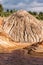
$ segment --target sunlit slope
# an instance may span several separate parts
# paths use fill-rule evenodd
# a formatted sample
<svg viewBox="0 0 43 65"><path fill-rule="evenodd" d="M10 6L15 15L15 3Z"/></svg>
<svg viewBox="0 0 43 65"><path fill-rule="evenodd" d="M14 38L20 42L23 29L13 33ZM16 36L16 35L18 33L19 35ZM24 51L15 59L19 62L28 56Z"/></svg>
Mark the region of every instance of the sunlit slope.
<svg viewBox="0 0 43 65"><path fill-rule="evenodd" d="M17 49L21 49L28 46L28 45L32 45L28 43L18 43L11 40L9 36L5 33L3 32L4 33L0 32L0 53L3 53L10 52Z"/></svg>
<svg viewBox="0 0 43 65"><path fill-rule="evenodd" d="M6 33L10 35L11 39L17 42L18 42L22 43L21 42L25 43L23 42L32 43L41 42L43 39L43 24L33 16L26 11L24 10L20 10L14 13L4 21L3 28L3 29Z"/></svg>

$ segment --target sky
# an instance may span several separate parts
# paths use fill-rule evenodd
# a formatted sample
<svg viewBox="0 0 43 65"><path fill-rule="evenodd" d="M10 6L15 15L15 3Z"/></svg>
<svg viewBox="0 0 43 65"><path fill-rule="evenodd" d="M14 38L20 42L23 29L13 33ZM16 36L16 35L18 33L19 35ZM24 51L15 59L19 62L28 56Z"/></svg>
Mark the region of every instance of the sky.
<svg viewBox="0 0 43 65"><path fill-rule="evenodd" d="M3 5L4 9L21 9L29 11L35 11L39 12L42 11L43 13L43 0L0 0L0 3Z"/></svg>

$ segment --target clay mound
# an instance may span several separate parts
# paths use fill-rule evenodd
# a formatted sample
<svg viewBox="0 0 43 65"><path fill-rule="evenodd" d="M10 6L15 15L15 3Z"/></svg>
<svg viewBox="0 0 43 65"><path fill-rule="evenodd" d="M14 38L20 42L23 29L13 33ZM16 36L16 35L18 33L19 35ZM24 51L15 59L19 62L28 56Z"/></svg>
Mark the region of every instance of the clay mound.
<svg viewBox="0 0 43 65"><path fill-rule="evenodd" d="M0 32L0 53L10 53L15 50L22 49L26 47L32 45L29 43L30 44L26 43L28 44L22 43L24 44L19 43L15 43L15 42L11 40L13 39L10 39L9 35L4 32Z"/></svg>
<svg viewBox="0 0 43 65"><path fill-rule="evenodd" d="M7 33L8 33L12 40L14 40L16 42L25 42L34 43L32 42L36 43L34 42L40 42L43 38L43 33L42 29L43 31L42 26L43 26L40 21L39 21L34 17L24 10L19 10L21 11L18 11L10 16L6 21L7 22L4 22L3 26L3 30Z"/></svg>

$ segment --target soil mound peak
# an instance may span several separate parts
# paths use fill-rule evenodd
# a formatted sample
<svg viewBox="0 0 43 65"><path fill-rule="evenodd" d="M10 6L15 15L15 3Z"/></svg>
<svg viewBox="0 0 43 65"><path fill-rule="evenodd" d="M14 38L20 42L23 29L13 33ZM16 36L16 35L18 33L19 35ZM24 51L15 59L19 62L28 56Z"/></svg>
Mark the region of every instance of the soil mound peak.
<svg viewBox="0 0 43 65"><path fill-rule="evenodd" d="M36 43L34 42L40 42L43 38L42 39L43 35L42 29L43 31L42 26L42 25L40 21L39 21L34 17L27 12L28 11L22 10L20 10L10 16L6 21L7 22L4 22L3 26L3 30L7 33L8 33L12 40L14 40L16 42L25 42L34 43L32 42Z"/></svg>

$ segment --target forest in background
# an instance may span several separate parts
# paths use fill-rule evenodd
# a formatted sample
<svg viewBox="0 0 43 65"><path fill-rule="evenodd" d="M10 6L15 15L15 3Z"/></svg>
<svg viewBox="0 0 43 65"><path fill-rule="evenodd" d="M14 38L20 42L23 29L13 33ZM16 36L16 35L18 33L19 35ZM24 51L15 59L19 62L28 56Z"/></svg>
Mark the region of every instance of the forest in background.
<svg viewBox="0 0 43 65"><path fill-rule="evenodd" d="M6 17L17 11L16 9L10 10L11 9L4 10L3 6L2 5L1 3L0 5L0 16L2 17ZM27 11L38 19L41 20L43 20L43 12L37 12Z"/></svg>

